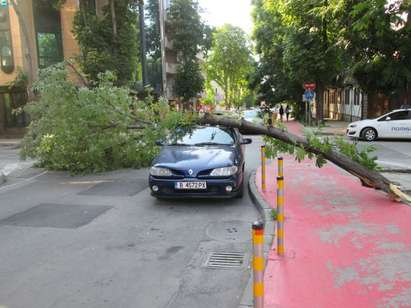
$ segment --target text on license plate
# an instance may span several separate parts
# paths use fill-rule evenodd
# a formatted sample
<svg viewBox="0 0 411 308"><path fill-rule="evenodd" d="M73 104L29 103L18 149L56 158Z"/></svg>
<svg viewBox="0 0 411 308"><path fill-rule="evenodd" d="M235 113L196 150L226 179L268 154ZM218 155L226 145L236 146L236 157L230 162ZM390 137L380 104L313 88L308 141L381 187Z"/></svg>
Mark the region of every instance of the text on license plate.
<svg viewBox="0 0 411 308"><path fill-rule="evenodd" d="M175 185L176 190L177 189L196 190L203 190L207 189L207 185L206 182L177 182Z"/></svg>

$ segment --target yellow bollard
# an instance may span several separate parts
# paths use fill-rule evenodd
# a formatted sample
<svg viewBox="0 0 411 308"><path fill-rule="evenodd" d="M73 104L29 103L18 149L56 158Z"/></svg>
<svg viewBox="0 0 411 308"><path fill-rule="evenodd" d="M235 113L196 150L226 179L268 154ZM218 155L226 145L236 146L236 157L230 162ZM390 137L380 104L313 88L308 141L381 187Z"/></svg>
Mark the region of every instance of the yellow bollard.
<svg viewBox="0 0 411 308"><path fill-rule="evenodd" d="M265 265L264 258L264 223L260 221L253 223L252 228L253 252L253 290L254 304L254 308L264 308L264 269Z"/></svg>
<svg viewBox="0 0 411 308"><path fill-rule="evenodd" d="M284 211L284 177L280 176L282 177L277 177L277 254L280 256L284 256L285 252L284 237L284 222L285 218Z"/></svg>
<svg viewBox="0 0 411 308"><path fill-rule="evenodd" d="M266 160L265 149L265 145L261 146L261 185L262 191L266 191Z"/></svg>
<svg viewBox="0 0 411 308"><path fill-rule="evenodd" d="M283 157L279 157L278 160L278 175L279 177L283 177L284 175L284 161Z"/></svg>

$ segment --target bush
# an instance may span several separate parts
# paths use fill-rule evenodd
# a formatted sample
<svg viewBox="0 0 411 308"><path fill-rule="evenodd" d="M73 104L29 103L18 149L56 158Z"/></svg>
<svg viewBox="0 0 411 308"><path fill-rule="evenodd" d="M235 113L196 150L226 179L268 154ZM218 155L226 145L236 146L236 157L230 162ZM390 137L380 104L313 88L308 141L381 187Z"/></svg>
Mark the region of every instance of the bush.
<svg viewBox="0 0 411 308"><path fill-rule="evenodd" d="M170 111L168 104L164 101L155 102L150 98L140 102L129 95L130 91L124 87L117 87L113 85L114 75L108 72L99 76L99 86L95 88L78 88L66 79L66 72L62 64L42 71L39 80L35 85L35 90L39 94L40 100L29 104L26 108L32 119L28 132L23 141L21 153L22 157L30 157L38 159L40 166L53 170L66 170L72 173L84 173L97 172L130 167L138 168L149 164L158 151L155 141L164 137L168 130L180 125L189 125L192 121L189 115Z"/></svg>

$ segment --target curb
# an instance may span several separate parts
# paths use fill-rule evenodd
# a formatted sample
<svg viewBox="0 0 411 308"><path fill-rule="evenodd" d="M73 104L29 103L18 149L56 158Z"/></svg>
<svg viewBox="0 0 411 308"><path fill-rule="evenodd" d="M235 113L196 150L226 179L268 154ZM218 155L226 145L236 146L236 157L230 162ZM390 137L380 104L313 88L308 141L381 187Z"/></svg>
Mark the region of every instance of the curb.
<svg viewBox="0 0 411 308"><path fill-rule="evenodd" d="M265 226L264 247L265 262L267 265L268 258L268 254L271 248L274 239L275 233L275 229L276 225L271 215L272 209L270 205L264 200L258 190L256 183L256 171L253 171L250 176L248 183L248 187L251 200L259 212L261 218L264 222ZM252 288L253 280L252 274L251 274L246 287L243 292L238 308L254 307L253 302Z"/></svg>
<svg viewBox="0 0 411 308"><path fill-rule="evenodd" d="M4 173L2 173L4 172L0 170L0 185L4 184L6 181L6 177Z"/></svg>

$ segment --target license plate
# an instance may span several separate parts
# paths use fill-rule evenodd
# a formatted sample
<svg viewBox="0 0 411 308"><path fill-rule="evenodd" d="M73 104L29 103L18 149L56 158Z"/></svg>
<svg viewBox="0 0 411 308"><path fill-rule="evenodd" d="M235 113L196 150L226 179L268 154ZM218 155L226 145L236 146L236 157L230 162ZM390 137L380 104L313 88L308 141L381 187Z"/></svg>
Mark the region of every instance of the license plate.
<svg viewBox="0 0 411 308"><path fill-rule="evenodd" d="M203 190L207 189L207 185L206 182L178 182L175 184L175 188L181 190Z"/></svg>

